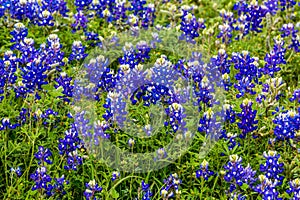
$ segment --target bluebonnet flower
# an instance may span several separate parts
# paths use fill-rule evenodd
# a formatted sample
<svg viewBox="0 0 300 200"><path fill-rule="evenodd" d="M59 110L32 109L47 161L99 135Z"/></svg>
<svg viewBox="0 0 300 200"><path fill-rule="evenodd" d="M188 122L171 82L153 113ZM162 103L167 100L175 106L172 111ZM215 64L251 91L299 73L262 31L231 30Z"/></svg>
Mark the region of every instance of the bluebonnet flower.
<svg viewBox="0 0 300 200"><path fill-rule="evenodd" d="M53 156L52 155L52 153L47 147L46 150L43 146L39 146L37 154L36 152L34 156L38 161L39 166L41 163L43 167L44 166L44 162L50 164L52 164L52 162L49 157Z"/></svg>
<svg viewBox="0 0 300 200"><path fill-rule="evenodd" d="M69 181L64 179L66 178L64 176L63 174L60 178L54 178L55 183L53 185L51 184L48 185L48 189L46 194L49 196L54 196L54 195L58 197L58 199L62 198L67 192L65 190L65 185L68 185L69 183Z"/></svg>
<svg viewBox="0 0 300 200"><path fill-rule="evenodd" d="M20 167L14 168L12 167L10 170L11 172L16 174L18 178L19 177L22 175L22 171Z"/></svg>
<svg viewBox="0 0 300 200"><path fill-rule="evenodd" d="M227 23L228 23L229 26L233 28L233 25L236 21L234 17L234 14L231 12L227 11L224 9L223 8L220 12L220 17L221 17L224 24Z"/></svg>
<svg viewBox="0 0 300 200"><path fill-rule="evenodd" d="M275 15L279 9L279 6L278 1L270 0L265 0L264 3L264 5L267 7L268 11L266 11L272 15Z"/></svg>
<svg viewBox="0 0 300 200"><path fill-rule="evenodd" d="M292 37L291 42L291 43L288 48L289 48L293 49L296 53L300 52L300 35L298 34L294 37Z"/></svg>
<svg viewBox="0 0 300 200"><path fill-rule="evenodd" d="M241 163L242 162L242 158L237 155L230 155L229 159L230 159L228 163L224 166L224 168L226 171L224 176L224 180L227 182L231 183L230 188L230 192L234 191L235 190L237 186L242 186L243 182L242 180L243 176L243 173L244 169Z"/></svg>
<svg viewBox="0 0 300 200"><path fill-rule="evenodd" d="M78 153L77 148L75 151L69 152L68 152L66 160L67 160L67 165L64 166L64 169L67 170L72 170L76 171L77 170L77 166L82 165L83 163L83 159Z"/></svg>
<svg viewBox="0 0 300 200"><path fill-rule="evenodd" d="M1 121L0 127L0 131L3 130L10 129L14 129L19 126L21 125L18 123L12 123L9 118L3 118Z"/></svg>
<svg viewBox="0 0 300 200"><path fill-rule="evenodd" d="M33 192L35 190L39 190L44 189L46 191L51 190L51 186L50 188L49 185L52 179L47 173L47 168L43 166L38 168L37 169L34 173L30 175L30 177L34 182L35 180L35 184L32 188Z"/></svg>
<svg viewBox="0 0 300 200"><path fill-rule="evenodd" d="M114 18L112 14L112 13L109 8L105 8L100 15L101 17L106 19L107 22L112 22Z"/></svg>
<svg viewBox="0 0 300 200"><path fill-rule="evenodd" d="M168 88L171 88L172 84L176 81L178 80L179 76L177 72L174 72L173 68L172 70L172 62L168 60L167 56L163 55L159 58L158 58L154 64L154 67L151 68L151 71L147 71L151 77L150 79L153 84L164 86ZM167 95L169 91L168 90L164 90L164 92L160 92L163 94L161 95Z"/></svg>
<svg viewBox="0 0 300 200"><path fill-rule="evenodd" d="M241 39L245 36L249 34L250 28L250 24L247 20L247 15L243 14L241 15L240 15L237 21L237 23L235 29L235 30L239 31L239 35L237 35L236 40Z"/></svg>
<svg viewBox="0 0 300 200"><path fill-rule="evenodd" d="M205 71L204 73L205 64L202 59L202 54L199 52L192 52L191 58L187 60L183 59L179 60L177 64L174 66L172 67L178 72L183 74L184 78L189 79L187 80L192 79L195 83L195 88L193 89L199 88L200 85L201 87L201 82L203 82L203 86L208 85L206 84L207 78L208 77L204 78Z"/></svg>
<svg viewBox="0 0 300 200"><path fill-rule="evenodd" d="M151 49L149 46L146 41L141 41L137 43L136 46L137 51L136 56L139 62L145 62L145 60L150 58L149 54Z"/></svg>
<svg viewBox="0 0 300 200"><path fill-rule="evenodd" d="M51 14L48 10L46 10L42 11L39 15L39 20L38 25L41 26L53 26L54 24L53 20L53 16Z"/></svg>
<svg viewBox="0 0 300 200"><path fill-rule="evenodd" d="M296 200L300 199L300 179L298 178L295 179L289 182L289 185L291 187L287 190L286 190L288 194L293 195L291 199L292 200Z"/></svg>
<svg viewBox="0 0 300 200"><path fill-rule="evenodd" d="M168 60L167 62L165 58L161 58L157 60L157 61L154 65L154 67L149 70L146 70L146 79L147 79L149 83L142 85L139 90L135 93L132 103L134 104L139 100L143 100L144 104L144 106L148 106L151 104L155 104L158 102L162 102L167 104L170 105L175 102L175 95L172 93L170 88L173 82L177 79L176 72L173 71L170 66L170 62Z"/></svg>
<svg viewBox="0 0 300 200"><path fill-rule="evenodd" d="M157 155L158 156L154 158L155 162L157 160L163 159L167 157L167 153L164 148L159 148L156 153Z"/></svg>
<svg viewBox="0 0 300 200"><path fill-rule="evenodd" d="M226 73L222 75L222 83L225 90L228 91L233 84L230 80L230 76Z"/></svg>
<svg viewBox="0 0 300 200"><path fill-rule="evenodd" d="M90 3L89 8L89 10L96 12L96 15L100 17L102 17L101 14L102 11L107 7L107 3L108 3L110 2L105 2L105 1L100 3L100 0L94 0Z"/></svg>
<svg viewBox="0 0 300 200"><path fill-rule="evenodd" d="M213 87L214 87L212 83L209 80L207 76L205 76L199 80L196 80L199 78L194 76L194 80L196 83L194 86L194 92L196 96L199 110L200 112L202 109L202 107L201 103L203 103L203 104L204 109L207 105L207 107L211 107L213 97L212 95Z"/></svg>
<svg viewBox="0 0 300 200"><path fill-rule="evenodd" d="M151 32L152 40L150 42L150 47L152 48L156 48L156 44L162 41L158 34L159 33L154 33L156 32L152 33Z"/></svg>
<svg viewBox="0 0 300 200"><path fill-rule="evenodd" d="M248 5L246 0L239 0L234 4L233 9L235 10L239 13L237 14L240 15L243 13L247 13L249 9L248 6L250 5Z"/></svg>
<svg viewBox="0 0 300 200"><path fill-rule="evenodd" d="M169 107L165 109L166 112L168 116L168 120L166 121L165 121L164 125L166 126L170 125L172 129L174 132L175 134L179 129L184 130L185 130L184 125L185 127L185 123L184 118L185 118L184 109L182 105L178 103L172 103Z"/></svg>
<svg viewBox="0 0 300 200"><path fill-rule="evenodd" d="M196 178L200 179L198 178L202 177L206 180L208 180L209 177L214 175L214 172L210 170L209 169L209 163L205 160L204 159L200 165L200 169L196 171Z"/></svg>
<svg viewBox="0 0 300 200"><path fill-rule="evenodd" d="M60 43L60 39L57 34L50 34L47 38L47 44L50 48L53 44L57 43L57 47L58 45L57 49L61 48L62 46ZM42 50L42 45L41 48Z"/></svg>
<svg viewBox="0 0 300 200"><path fill-rule="evenodd" d="M237 82L239 83L234 84L234 88L238 89L239 93L237 94L236 95L237 98L241 98L242 97L247 93L251 94L252 95L256 94L255 90L254 92L255 85L251 80L251 79L247 77L243 77L242 79Z"/></svg>
<svg viewBox="0 0 300 200"><path fill-rule="evenodd" d="M292 96L289 100L292 102L295 101L299 103L300 103L300 89L295 89Z"/></svg>
<svg viewBox="0 0 300 200"><path fill-rule="evenodd" d="M74 3L77 8L77 10L83 10L91 4L92 0L75 0Z"/></svg>
<svg viewBox="0 0 300 200"><path fill-rule="evenodd" d="M275 42L273 50L272 49L270 53L267 53L264 59L266 63L264 67L264 68L261 69L264 74L267 74L271 76L272 78L274 75L274 73L279 71L282 69L278 66L281 64L286 64L286 61L284 57L286 52L286 50L284 47L284 40L279 37L275 38L274 37L274 42Z"/></svg>
<svg viewBox="0 0 300 200"><path fill-rule="evenodd" d="M0 103L4 98L5 97L1 95L9 95L9 90L13 87L16 82L17 78L16 74L17 68L17 59L15 55L10 51L8 52L6 52L3 60L0 59L0 76L1 74L0 81Z"/></svg>
<svg viewBox="0 0 300 200"><path fill-rule="evenodd" d="M152 128L150 124L146 124L148 125L145 125L143 129L148 137L149 136L150 136L152 132Z"/></svg>
<svg viewBox="0 0 300 200"><path fill-rule="evenodd" d="M183 74L185 78L186 77L191 76L189 73L188 75L189 67L185 65L187 64L185 59L179 59L175 65L173 65L174 70L178 71L178 72Z"/></svg>
<svg viewBox="0 0 300 200"><path fill-rule="evenodd" d="M268 9L266 6L262 5L258 5L258 1L252 1L248 7L247 18L247 20L250 24L250 30L253 31L257 32L261 32L263 30L261 30L263 26L261 23L266 14L268 10Z"/></svg>
<svg viewBox="0 0 300 200"><path fill-rule="evenodd" d="M280 0L280 6L282 11L283 11L289 8L293 8L296 4L296 1L294 0Z"/></svg>
<svg viewBox="0 0 300 200"><path fill-rule="evenodd" d="M92 180L87 183L85 183L86 190L83 192L85 193L83 193L86 199L87 200L91 200L96 199L95 195L96 193L100 193L102 190L102 186L101 188L95 180Z"/></svg>
<svg viewBox="0 0 300 200"><path fill-rule="evenodd" d="M263 196L261 197L265 200L272 199L281 200L283 199L278 197L279 194L277 190L276 192L277 180L273 181L269 179L264 175L259 175L259 181L261 182L252 189L256 192L257 192Z"/></svg>
<svg viewBox="0 0 300 200"><path fill-rule="evenodd" d="M229 24L226 23L222 25L219 25L219 28L220 32L217 37L220 38L221 38L222 42L226 44L230 43L231 42L232 34L233 29L231 28Z"/></svg>
<svg viewBox="0 0 300 200"><path fill-rule="evenodd" d="M178 176L176 172L175 174L172 174L166 179L164 181L165 186L161 188L161 189L160 193L163 200L165 200L173 197L177 194L179 193L179 187L181 183L181 181Z"/></svg>
<svg viewBox="0 0 300 200"><path fill-rule="evenodd" d="M115 22L117 26L122 27L123 24L121 23L124 23L126 18L127 18L126 13L127 9L126 5L126 1L122 0L118 0L120 1L116 1L116 5L111 7L113 8L112 14L112 20L116 21L117 22ZM110 23L111 19L108 19L108 23L109 21Z"/></svg>
<svg viewBox="0 0 300 200"><path fill-rule="evenodd" d="M146 3L146 0L130 0L129 3L130 1L130 6L128 10L131 11L133 11L134 15L141 15L143 11L144 8L143 8Z"/></svg>
<svg viewBox="0 0 300 200"><path fill-rule="evenodd" d="M135 143L134 139L130 138L128 141L128 145L131 147L133 147Z"/></svg>
<svg viewBox="0 0 300 200"><path fill-rule="evenodd" d="M242 133L238 136L241 138L245 138L247 133L251 133L253 131L257 129L256 123L257 125L258 121L259 120L255 120L256 116L257 110L253 110L252 107L253 104L251 100L245 98L240 106L240 107L242 110L241 112L236 115L240 118L240 122L238 122L238 127L241 129Z"/></svg>
<svg viewBox="0 0 300 200"><path fill-rule="evenodd" d="M282 184L282 181L284 177L280 175L284 170L284 165L283 163L279 163L279 160L278 162L280 155L275 151L271 151L271 150L267 152L262 153L266 160L266 163L260 165L260 171L265 173L265 175L268 179L277 181L276 182L276 186Z"/></svg>
<svg viewBox="0 0 300 200"><path fill-rule="evenodd" d="M186 12L182 11L183 13L181 17L180 29L183 33L180 35L179 39L181 40L185 40L188 42L195 44L195 38L199 37L199 30L205 28L204 21L204 20L200 18L200 19L197 20L195 16L191 13Z"/></svg>
<svg viewBox="0 0 300 200"><path fill-rule="evenodd" d="M58 115L58 113L49 108L50 109L48 109L43 112L39 109L35 112L33 116L35 120L41 119L43 124L43 125L47 125L50 123L48 122L53 122L53 119L55 124L55 119L54 117Z"/></svg>
<svg viewBox="0 0 300 200"><path fill-rule="evenodd" d="M235 76L235 77L238 81L238 83L234 85L235 88L239 90L239 93L235 96L237 96L237 98L243 97L245 93L255 94L255 91L252 89L256 86L255 85L252 81L258 82L258 78L261 76L259 72L258 65L258 58L254 57L250 57L250 53L247 51L242 51L242 53L233 53L232 56L232 61L234 64L235 69L239 70L239 71Z"/></svg>
<svg viewBox="0 0 300 200"><path fill-rule="evenodd" d="M68 164L63 167L67 170L77 170L77 166L81 165L83 161L82 157L78 154L78 151L77 151L82 143L81 139L79 137L77 129L82 131L82 126L74 124L72 124L71 128L65 132L65 137L61 139L59 139L59 143L58 146L60 155L64 155L68 158L66 158L67 163Z"/></svg>
<svg viewBox="0 0 300 200"><path fill-rule="evenodd" d="M123 98L121 93L111 92L109 92L106 99L106 103L102 106L105 108L106 108L105 115L104 113L103 118L107 121L112 124L114 123L118 123L119 126L122 126L126 119L125 114L126 116L127 112L125 109L126 107L126 103Z"/></svg>
<svg viewBox="0 0 300 200"><path fill-rule="evenodd" d="M138 16L134 15L135 14L130 14L128 17L127 24L131 27L133 27L138 26L139 22L139 20Z"/></svg>
<svg viewBox="0 0 300 200"><path fill-rule="evenodd" d="M23 78L21 87L17 89L22 89L22 85L24 90L22 93L22 90L19 94L18 90L16 94L17 97L22 96L27 93L33 93L38 90L42 90L42 85L44 85L48 83L45 79L47 78L47 75L45 74L47 70L47 66L43 65L43 64L40 59L35 59L34 61L29 63L23 68L21 68L22 73L22 78ZM38 99L40 98L37 92L36 94L36 98Z"/></svg>
<svg viewBox="0 0 300 200"><path fill-rule="evenodd" d="M74 124L75 128L76 126L76 131L82 136L83 140L87 138L89 138L93 137L92 132L93 127L91 123L90 125L90 121L86 116L86 112L85 110L80 112L79 108L78 110L78 107L74 107L74 108L76 111L75 119ZM81 140L79 143L83 143ZM87 143L86 145L88 145Z"/></svg>
<svg viewBox="0 0 300 200"><path fill-rule="evenodd" d="M52 116L50 115L55 116L56 116L59 114L50 108L46 110L45 111L43 115L42 113L42 118L47 118Z"/></svg>
<svg viewBox="0 0 300 200"><path fill-rule="evenodd" d="M101 55L93 59L90 60L89 64L85 65L86 74L86 78L88 81L88 83L94 84L96 88L92 89L95 93L96 93L94 98L99 101L99 93L111 91L115 86L116 82L116 78L114 74L113 70L108 67L109 61L109 60L102 55ZM79 88L74 87L74 96L77 98L75 94L82 95L82 94L89 95L83 92L87 89L85 88L84 87L84 91L75 91Z"/></svg>
<svg viewBox="0 0 300 200"><path fill-rule="evenodd" d="M2 4L4 3L1 2L0 11L0 17L1 19L4 15L6 10L6 6Z"/></svg>
<svg viewBox="0 0 300 200"><path fill-rule="evenodd" d="M74 41L72 47L72 52L69 57L69 60L72 61L74 60L79 61L84 59L87 55L85 52L84 54L85 48L82 44L81 41Z"/></svg>
<svg viewBox="0 0 300 200"><path fill-rule="evenodd" d="M210 107L205 113L204 111L203 117L200 118L198 127L198 131L206 133L207 136L213 137L218 136L220 129L219 131L220 126L218 122L217 124L217 118L218 114L213 112L213 111Z"/></svg>
<svg viewBox="0 0 300 200"><path fill-rule="evenodd" d="M73 32L75 32L82 29L85 30L86 30L88 21L88 19L84 14L82 10L80 10L73 16L75 20L75 21L72 25L71 23L72 31Z"/></svg>
<svg viewBox="0 0 300 200"><path fill-rule="evenodd" d="M258 95L257 100L257 102L262 103L262 101L265 102L269 103L267 104L272 104L274 101L278 101L279 99L282 95L281 93L282 89L285 85L283 82L281 77L275 77L277 78L273 78L266 80L266 83L261 85L263 86L262 93Z"/></svg>
<svg viewBox="0 0 300 200"><path fill-rule="evenodd" d="M54 13L56 12L60 14L61 16L65 17L69 16L66 14L70 11L69 10L67 7L67 2L64 0L44 0L40 3L42 3L42 9L44 10L48 9L50 11L48 12Z"/></svg>
<svg viewBox="0 0 300 200"><path fill-rule="evenodd" d="M141 26L145 28L147 28L153 25L154 23L154 19L156 18L155 11L155 5L151 3L150 3L146 6L145 6L141 15Z"/></svg>
<svg viewBox="0 0 300 200"><path fill-rule="evenodd" d="M66 155L70 152L75 151L78 147L78 146L81 142L80 138L79 137L78 132L77 132L75 124L72 124L70 129L64 132L64 138L60 138L59 140L58 147L60 156L61 155Z"/></svg>
<svg viewBox="0 0 300 200"><path fill-rule="evenodd" d="M38 160L38 164L40 165L33 174L30 174L30 179L32 179L35 183L35 184L32 188L33 192L35 190L44 190L47 194L51 189L51 185L50 183L52 179L47 173L47 169L44 165L45 162L49 164L52 164L52 162L49 158L51 155L52 157L52 152L48 149L46 149L42 146L40 146L38 152L34 154L35 158Z"/></svg>
<svg viewBox="0 0 300 200"><path fill-rule="evenodd" d="M112 177L111 180L114 181L120 177L120 172L115 171L112 173Z"/></svg>
<svg viewBox="0 0 300 200"><path fill-rule="evenodd" d="M36 56L37 51L34 46L34 40L31 38L24 37L23 41L21 41L19 47L21 48L19 49L22 53L21 57L20 59L21 63L25 64L29 62L32 62Z"/></svg>
<svg viewBox="0 0 300 200"><path fill-rule="evenodd" d="M281 37L290 37L288 36L296 37L296 32L297 34L298 30L296 30L293 23L289 23L287 24L283 24L282 28L279 30L282 32Z"/></svg>
<svg viewBox="0 0 300 200"><path fill-rule="evenodd" d="M108 139L110 138L110 134L106 133L106 131L109 127L109 124L105 121L101 121L101 123L98 119L98 121L94 123L94 135L92 136L95 142L95 145L99 145L99 139Z"/></svg>
<svg viewBox="0 0 300 200"><path fill-rule="evenodd" d="M98 34L94 32L90 32L86 31L85 34L85 40L89 42L89 45L93 47L96 46L101 46L101 42L100 39L99 34Z"/></svg>
<svg viewBox="0 0 300 200"><path fill-rule="evenodd" d="M231 200L246 200L246 196L238 193L236 192L232 193L231 193L228 199Z"/></svg>
<svg viewBox="0 0 300 200"><path fill-rule="evenodd" d="M15 43L11 48L13 50L15 49L20 50L21 47L20 46L21 41L23 41L23 40L28 34L28 30L25 26L24 24L20 23L16 23L14 26L14 30L11 32L9 33L14 37L9 41Z"/></svg>
<svg viewBox="0 0 300 200"><path fill-rule="evenodd" d="M236 139L238 135L237 134L229 133L231 132L227 133L226 130L222 130L220 135L220 139L226 139L224 140L228 141L228 149L231 150L237 145L240 146L240 143L236 141Z"/></svg>
<svg viewBox="0 0 300 200"><path fill-rule="evenodd" d="M188 5L183 5L179 8L181 9L181 13L182 17L183 15L187 15L189 12L193 12L193 7ZM173 13L175 13L177 10L177 8L175 4L171 4L169 10L170 11Z"/></svg>
<svg viewBox="0 0 300 200"><path fill-rule="evenodd" d="M257 180L256 176L255 178L256 172L257 171L254 171L251 167L249 163L248 164L244 169L243 172L242 182L245 183L251 187L249 188L253 188L254 186L254 184Z"/></svg>
<svg viewBox="0 0 300 200"><path fill-rule="evenodd" d="M254 57L251 57L249 52L247 51L242 51L242 53L233 53L231 62L234 64L235 69L239 70L235 77L237 80L241 80L244 78L248 77L248 78L250 82L254 79L255 80L259 77L258 62L258 58Z"/></svg>
<svg viewBox="0 0 300 200"><path fill-rule="evenodd" d="M72 78L68 76L65 72L62 72L60 76L61 77L59 77L54 80L58 83L53 86L57 89L61 87L62 87L63 91L61 92L66 96L60 98L63 98L66 102L70 102L70 100L69 98L73 96L72 90L74 89L74 86L71 84Z"/></svg>
<svg viewBox="0 0 300 200"><path fill-rule="evenodd" d="M150 189L150 185L146 183L142 180L141 185L142 189L142 193L143 197L142 195L142 200L151 200L151 198L153 195L153 194Z"/></svg>
<svg viewBox="0 0 300 200"><path fill-rule="evenodd" d="M61 70L61 68L59 68L67 63L66 59L68 58L64 58L64 52L61 51L62 45L60 44L60 40L56 34L50 34L47 39L47 46L46 44L42 44L39 50L40 52L40 54L43 59L43 61L47 67L48 70L55 70L60 72ZM55 68L55 69L52 68L56 67Z"/></svg>
<svg viewBox="0 0 300 200"><path fill-rule="evenodd" d="M212 63L213 61L214 66L217 67L221 74L224 75L225 73L229 74L230 72L230 68L231 64L229 58L228 60L228 55L224 49L220 49L218 52L218 55L213 57L211 60Z"/></svg>
<svg viewBox="0 0 300 200"><path fill-rule="evenodd" d="M11 17L18 20L22 20L26 18L29 18L31 23L36 24L37 18L40 10L40 6L37 1L31 1L21 0L19 1L14 1L8 4L6 4L7 6L7 10L9 10Z"/></svg>
<svg viewBox="0 0 300 200"><path fill-rule="evenodd" d="M236 116L236 112L233 110L233 106L227 103L226 102L223 106L223 110L225 113L224 112L225 121L227 121L231 123L234 123L236 119L235 120Z"/></svg>
<svg viewBox="0 0 300 200"><path fill-rule="evenodd" d="M122 49L124 53L123 57L119 58L119 61L120 65L123 65L127 64L131 67L129 68L133 68L138 64L138 60L137 57L136 52L133 45L130 43L125 43L124 47Z"/></svg>
<svg viewBox="0 0 300 200"><path fill-rule="evenodd" d="M220 12L220 17L221 15L223 24L218 26L220 27L219 28L220 32L217 37L222 39L222 42L226 44L230 43L231 42L232 34L233 29L234 31L234 27L233 25L236 21L232 12L228 12L223 9Z"/></svg>
<svg viewBox="0 0 300 200"><path fill-rule="evenodd" d="M276 124L274 131L274 135L276 136L275 140L279 141L282 140L286 140L290 143L290 139L295 139L298 137L297 132L298 131L300 130L300 114L295 112L296 111L284 111L283 113L279 113L279 114L273 121L274 124Z"/></svg>
<svg viewBox="0 0 300 200"><path fill-rule="evenodd" d="M143 70L143 65L139 64L135 66L132 70L128 64L125 65L121 65L117 75L116 74L118 81L115 86L116 90L114 91L118 92L123 93L125 97L130 97L130 99L133 105L135 105L139 99L138 98L136 93L139 93L139 87L145 85L146 74Z"/></svg>

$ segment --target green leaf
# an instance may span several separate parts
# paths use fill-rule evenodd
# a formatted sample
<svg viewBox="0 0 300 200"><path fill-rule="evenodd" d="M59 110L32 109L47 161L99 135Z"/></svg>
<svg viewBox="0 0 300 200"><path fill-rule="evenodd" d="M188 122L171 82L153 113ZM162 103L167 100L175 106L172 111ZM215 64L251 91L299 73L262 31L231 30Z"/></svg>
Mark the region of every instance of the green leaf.
<svg viewBox="0 0 300 200"><path fill-rule="evenodd" d="M61 87L60 87L56 89L54 88L49 84L45 85L42 85L41 87L48 92L51 96L57 98L55 97L63 96L65 95L61 92L63 92L63 88Z"/></svg>
<svg viewBox="0 0 300 200"><path fill-rule="evenodd" d="M245 182L241 187L242 190L246 191L249 187Z"/></svg>
<svg viewBox="0 0 300 200"><path fill-rule="evenodd" d="M62 94L63 90L63 89L64 88L60 87L56 89L50 92L49 92L51 96L56 97L63 96L63 92Z"/></svg>
<svg viewBox="0 0 300 200"><path fill-rule="evenodd" d="M50 84L48 84L40 86L45 90L50 91L52 90L52 88Z"/></svg>
<svg viewBox="0 0 300 200"><path fill-rule="evenodd" d="M111 197L115 199L117 199L119 196L119 194L114 188L111 192Z"/></svg>

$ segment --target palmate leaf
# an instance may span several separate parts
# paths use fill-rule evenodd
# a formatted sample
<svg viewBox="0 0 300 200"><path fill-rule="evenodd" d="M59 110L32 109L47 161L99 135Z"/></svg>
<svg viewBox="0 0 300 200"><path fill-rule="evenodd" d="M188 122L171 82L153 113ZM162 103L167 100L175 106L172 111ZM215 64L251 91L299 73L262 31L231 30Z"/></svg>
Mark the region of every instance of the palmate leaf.
<svg viewBox="0 0 300 200"><path fill-rule="evenodd" d="M40 86L46 91L46 92L50 94L50 96L51 96L55 98L64 96L65 95L61 92L63 92L63 88L61 87L59 87L56 89L49 84L45 85Z"/></svg>

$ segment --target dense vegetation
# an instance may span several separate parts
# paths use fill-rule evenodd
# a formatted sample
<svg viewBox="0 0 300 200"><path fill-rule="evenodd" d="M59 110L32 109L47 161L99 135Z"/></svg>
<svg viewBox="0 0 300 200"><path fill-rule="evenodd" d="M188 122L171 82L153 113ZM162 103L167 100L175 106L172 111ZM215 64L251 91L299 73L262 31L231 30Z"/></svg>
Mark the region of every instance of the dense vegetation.
<svg viewBox="0 0 300 200"><path fill-rule="evenodd" d="M299 159L300 119L300 3L293 0L274 0L256 1L240 0L200 1L92 0L0 0L0 191L0 199L212 199L300 199L300 163Z"/></svg>

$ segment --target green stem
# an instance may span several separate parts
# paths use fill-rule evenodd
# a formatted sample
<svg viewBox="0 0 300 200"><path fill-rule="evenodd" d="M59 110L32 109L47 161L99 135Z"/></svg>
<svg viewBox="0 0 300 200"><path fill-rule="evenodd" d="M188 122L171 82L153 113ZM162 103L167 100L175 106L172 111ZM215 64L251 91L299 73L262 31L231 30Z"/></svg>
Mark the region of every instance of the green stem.
<svg viewBox="0 0 300 200"><path fill-rule="evenodd" d="M200 200L202 199L203 192L204 188L204 180L202 176L201 178L201 187Z"/></svg>
<svg viewBox="0 0 300 200"><path fill-rule="evenodd" d="M4 161L5 159L4 164L5 162L4 166L5 164L4 173L7 169L7 151L8 147L7 149L8 138L8 134L7 132L9 131L5 130L5 135L4 144L5 142L4 147L5 156ZM6 186L8 186L8 175L9 174L5 173L6 181Z"/></svg>

